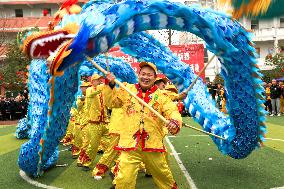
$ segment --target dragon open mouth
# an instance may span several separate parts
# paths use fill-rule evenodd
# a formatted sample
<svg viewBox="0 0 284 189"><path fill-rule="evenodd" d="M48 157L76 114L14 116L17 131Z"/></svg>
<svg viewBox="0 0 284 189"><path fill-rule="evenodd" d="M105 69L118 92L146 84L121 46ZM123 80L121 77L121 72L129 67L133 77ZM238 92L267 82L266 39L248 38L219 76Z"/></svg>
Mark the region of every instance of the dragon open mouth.
<svg viewBox="0 0 284 189"><path fill-rule="evenodd" d="M23 49L26 54L32 58L47 58L55 53L59 48L61 46L75 36L74 34L71 34L67 31L63 30L59 30L55 32L53 31L42 33L36 33L33 35L29 36L29 37L26 41Z"/></svg>

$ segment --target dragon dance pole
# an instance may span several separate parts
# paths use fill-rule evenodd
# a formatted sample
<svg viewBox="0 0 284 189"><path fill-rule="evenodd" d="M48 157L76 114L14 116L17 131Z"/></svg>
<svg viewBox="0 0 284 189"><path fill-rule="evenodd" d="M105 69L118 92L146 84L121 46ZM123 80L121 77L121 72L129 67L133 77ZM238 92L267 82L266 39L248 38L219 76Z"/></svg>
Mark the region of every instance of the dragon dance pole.
<svg viewBox="0 0 284 189"><path fill-rule="evenodd" d="M198 79L208 66L216 56L217 55L212 56L211 58L206 65L207 66L203 66L205 67L200 71L196 77L190 85L190 86L183 92L187 94L193 87L195 83L196 83Z"/></svg>
<svg viewBox="0 0 284 189"><path fill-rule="evenodd" d="M119 81L117 79L113 80L122 88L125 90L132 96L137 100L143 105L146 107L157 116L166 124L167 124L170 122L165 118L159 113L150 106L148 104L138 97L131 91L126 87ZM210 135L223 140L227 140L226 139L222 137L209 132L204 131L198 128L188 125L184 123L183 122L183 126L189 128L190 128L208 135ZM97 69L106 75L109 73L100 66L90 57L86 55L85 54L86 59L92 63Z"/></svg>

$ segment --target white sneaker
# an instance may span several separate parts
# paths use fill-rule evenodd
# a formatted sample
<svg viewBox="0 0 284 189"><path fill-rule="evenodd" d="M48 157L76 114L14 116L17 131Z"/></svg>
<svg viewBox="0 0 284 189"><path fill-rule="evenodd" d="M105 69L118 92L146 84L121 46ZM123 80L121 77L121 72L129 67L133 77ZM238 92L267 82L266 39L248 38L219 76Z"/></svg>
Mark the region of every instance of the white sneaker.
<svg viewBox="0 0 284 189"><path fill-rule="evenodd" d="M100 176L94 176L94 179L97 180L101 180L103 178Z"/></svg>
<svg viewBox="0 0 284 189"><path fill-rule="evenodd" d="M270 114L271 117L275 115L274 114Z"/></svg>
<svg viewBox="0 0 284 189"><path fill-rule="evenodd" d="M281 116L280 112L279 114L278 112L277 116Z"/></svg>

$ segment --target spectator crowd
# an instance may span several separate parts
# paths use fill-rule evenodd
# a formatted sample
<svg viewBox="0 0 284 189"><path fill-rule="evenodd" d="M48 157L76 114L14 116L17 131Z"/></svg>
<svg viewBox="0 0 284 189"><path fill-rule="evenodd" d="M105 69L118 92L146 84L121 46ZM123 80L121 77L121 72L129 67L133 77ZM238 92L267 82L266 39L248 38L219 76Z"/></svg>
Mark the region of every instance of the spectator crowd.
<svg viewBox="0 0 284 189"><path fill-rule="evenodd" d="M284 83L281 81L277 82L274 78L270 83L264 83L265 93L264 95L266 100L264 105L266 110L269 114L271 116L281 116L281 114L284 114ZM226 113L226 107L225 109L226 99L226 95L225 88L220 83L216 84L209 82L207 83L208 91L216 102L216 106L223 112Z"/></svg>
<svg viewBox="0 0 284 189"><path fill-rule="evenodd" d="M273 79L271 83L264 83L265 93L265 110L269 112L270 116L281 116L281 114L284 114L284 84L282 81L278 82L274 79Z"/></svg>
<svg viewBox="0 0 284 189"><path fill-rule="evenodd" d="M18 94L15 98L11 97L12 98L7 98L3 96L0 96L0 121L13 120L17 120L23 118L27 114L28 102L29 101L28 96L28 91L26 90L22 91L24 92L18 93Z"/></svg>
<svg viewBox="0 0 284 189"><path fill-rule="evenodd" d="M20 93L14 98L7 98L3 96L0 96L0 121L9 120L15 120L23 118L27 113L28 104L29 98L27 89ZM277 82L274 78L271 83L264 83L265 93L264 95L266 100L264 105L266 110L270 116L281 116L281 114L284 114L284 82L281 81ZM225 105L226 103L226 92L224 87L221 83L216 84L209 82L207 83L208 91L211 95L213 100L215 100L217 106L222 112L227 113Z"/></svg>
<svg viewBox="0 0 284 189"><path fill-rule="evenodd" d="M220 83L216 84L209 82L207 84L208 91L211 95L212 99L215 100L217 108L219 108L223 113L227 113L226 108L226 92L224 86Z"/></svg>

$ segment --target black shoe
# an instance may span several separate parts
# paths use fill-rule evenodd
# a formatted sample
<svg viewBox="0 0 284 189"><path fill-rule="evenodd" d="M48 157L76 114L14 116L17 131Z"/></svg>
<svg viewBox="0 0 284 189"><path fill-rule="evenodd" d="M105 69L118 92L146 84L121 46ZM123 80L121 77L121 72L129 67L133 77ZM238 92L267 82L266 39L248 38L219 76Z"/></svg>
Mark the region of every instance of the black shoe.
<svg viewBox="0 0 284 189"><path fill-rule="evenodd" d="M82 169L84 171L90 171L91 170L90 167L86 166L83 166Z"/></svg>
<svg viewBox="0 0 284 189"><path fill-rule="evenodd" d="M145 176L145 177L150 178L153 176L151 175L146 173Z"/></svg>
<svg viewBox="0 0 284 189"><path fill-rule="evenodd" d="M77 159L78 157L78 155L72 155L72 159Z"/></svg>
<svg viewBox="0 0 284 189"><path fill-rule="evenodd" d="M82 164L81 163L77 163L77 167L82 167Z"/></svg>
<svg viewBox="0 0 284 189"><path fill-rule="evenodd" d="M96 153L99 154L103 154L105 152L102 150L100 150Z"/></svg>

